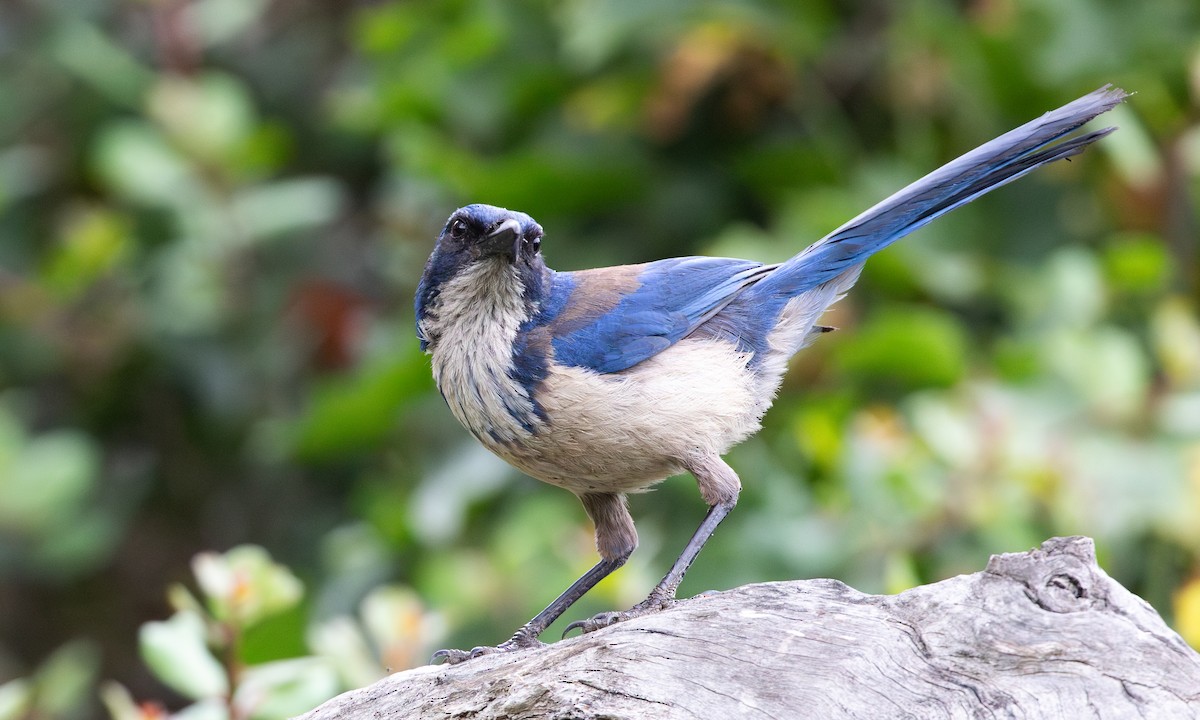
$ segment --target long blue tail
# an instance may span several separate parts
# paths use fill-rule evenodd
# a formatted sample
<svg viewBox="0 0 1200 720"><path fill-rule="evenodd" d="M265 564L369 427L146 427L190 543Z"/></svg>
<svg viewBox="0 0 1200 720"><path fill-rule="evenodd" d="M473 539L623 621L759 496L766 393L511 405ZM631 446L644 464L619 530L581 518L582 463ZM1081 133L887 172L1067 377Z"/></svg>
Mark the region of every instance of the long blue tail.
<svg viewBox="0 0 1200 720"><path fill-rule="evenodd" d="M1125 99L1128 93L1108 85L992 140L913 183L869 209L781 265L753 289L755 294L791 297L824 283L864 260L872 254L946 213L1047 163L1080 153L1086 146L1116 129L1110 127L1052 144Z"/></svg>

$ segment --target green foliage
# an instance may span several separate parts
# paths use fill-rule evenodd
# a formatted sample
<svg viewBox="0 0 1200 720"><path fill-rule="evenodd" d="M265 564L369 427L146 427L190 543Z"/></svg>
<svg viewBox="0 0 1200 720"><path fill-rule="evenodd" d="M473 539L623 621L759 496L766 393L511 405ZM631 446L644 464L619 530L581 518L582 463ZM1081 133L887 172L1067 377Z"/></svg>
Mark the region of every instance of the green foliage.
<svg viewBox="0 0 1200 720"><path fill-rule="evenodd" d="M77 640L60 647L48 656L30 677L13 679L0 685L0 718L7 720L41 717L75 717L86 704L97 677L99 666L99 655L96 647L87 641Z"/></svg>
<svg viewBox="0 0 1200 720"><path fill-rule="evenodd" d="M1200 573L1200 219L1199 6L1192 0L1137 4L922 1L885 7L829 2L387 0L361 3L278 3L265 0L0 3L0 484L0 717L94 717L101 701L118 717L284 717L334 692L425 661L438 643L461 646L501 641L596 559L590 529L574 497L529 481L483 451L449 418L413 336L412 295L436 231L453 208L477 200L528 211L545 226L548 261L561 270L697 253L781 260L943 161L1108 81L1137 93L1106 120L1121 127L1093 150L991 194L883 252L824 322L839 328L799 355L762 432L729 454L745 485L741 502L693 568L682 593L768 579L831 575L868 591L890 591L981 567L989 553L1019 550L1057 533L1094 535L1107 569L1196 639L1196 583ZM633 499L641 550L564 620L637 602L667 567L704 511L690 480L678 478ZM172 585L197 557L193 590Z"/></svg>
<svg viewBox="0 0 1200 720"><path fill-rule="evenodd" d="M262 547L242 545L223 554L201 553L191 563L200 594L198 599L182 586L173 586L168 594L175 613L167 620L144 623L140 632L141 655L148 669L164 684L193 703L171 716L187 718L274 720L295 716L343 690L366 684L382 676L386 663L395 659L410 665L415 654L430 652L428 647L441 631L438 619L428 614L410 590L395 586L379 586L364 597L357 617L340 616L313 624L309 633L310 654L294 657L275 656L255 662L249 661L243 647L246 637L271 617L295 607L304 594L300 582L286 567L276 564ZM102 697L113 720L145 720L156 712L136 703L129 691L119 684L110 681L102 687Z"/></svg>
<svg viewBox="0 0 1200 720"><path fill-rule="evenodd" d="M855 376L869 386L892 385L905 389L949 386L961 381L966 371L966 340L961 326L948 315L931 309L915 309L906 311L893 307L882 311L854 329L852 338L840 344L836 363L843 372Z"/></svg>
<svg viewBox="0 0 1200 720"><path fill-rule="evenodd" d="M100 475L101 453L94 438L78 430L60 429L32 435L19 414L20 398L11 394L0 398L0 525L12 548L8 553L11 563L24 572L54 575L71 574L89 568L102 561L116 541L114 518L92 505Z"/></svg>

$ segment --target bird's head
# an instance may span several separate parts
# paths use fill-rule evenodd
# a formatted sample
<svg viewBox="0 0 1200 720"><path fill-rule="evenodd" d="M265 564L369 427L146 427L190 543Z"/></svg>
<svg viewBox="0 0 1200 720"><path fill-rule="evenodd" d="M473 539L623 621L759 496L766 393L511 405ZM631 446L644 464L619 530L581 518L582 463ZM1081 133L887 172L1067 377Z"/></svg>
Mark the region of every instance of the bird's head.
<svg viewBox="0 0 1200 720"><path fill-rule="evenodd" d="M438 305L442 291L456 281L489 284L497 289L510 288L528 303L536 302L548 272L540 251L543 232L542 227L527 214L483 204L473 204L460 208L451 214L439 235L420 282L416 298L416 311L419 326L428 313ZM422 334L422 346L426 347L428 339ZM498 282L507 279L513 282Z"/></svg>
<svg viewBox="0 0 1200 720"><path fill-rule="evenodd" d="M472 204L456 210L448 219L438 238L434 256L464 267L477 262L497 258L516 264L532 262L539 255L541 239L543 234L542 228L527 214L483 204Z"/></svg>

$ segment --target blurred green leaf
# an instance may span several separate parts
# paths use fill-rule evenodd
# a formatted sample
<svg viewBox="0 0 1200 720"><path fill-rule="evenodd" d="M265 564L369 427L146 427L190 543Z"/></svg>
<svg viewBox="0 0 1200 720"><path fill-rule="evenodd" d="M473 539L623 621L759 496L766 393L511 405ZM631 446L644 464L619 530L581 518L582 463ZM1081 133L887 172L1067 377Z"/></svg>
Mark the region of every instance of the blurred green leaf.
<svg viewBox="0 0 1200 720"><path fill-rule="evenodd" d="M972 466L985 452L986 439L982 437L975 420L961 402L942 394L924 393L909 397L907 405L912 421L913 428L924 443L944 462L951 467L961 468L970 472L976 470Z"/></svg>
<svg viewBox="0 0 1200 720"><path fill-rule="evenodd" d="M242 544L222 554L202 553L193 558L192 568L210 611L218 621L231 623L235 628L245 629L267 617L292 607L303 596L303 585L288 568L274 562L262 547Z"/></svg>
<svg viewBox="0 0 1200 720"><path fill-rule="evenodd" d="M814 462L828 471L836 467L836 463L842 452L842 426L846 409L824 404L811 403L794 417L793 434L794 440Z"/></svg>
<svg viewBox="0 0 1200 720"><path fill-rule="evenodd" d="M1088 326L1101 317L1105 306L1105 286L1095 257L1083 249L1074 248L1058 252L1051 260L1046 270L1046 283L1047 295L1036 299L1044 304L1040 312L1056 323L1075 328Z"/></svg>
<svg viewBox="0 0 1200 720"><path fill-rule="evenodd" d="M1076 388L1078 393L1088 401L1101 417L1130 420L1142 410L1149 379L1149 372L1145 355L1133 336L1116 328L1106 327L1083 333L1059 333L1044 346L1045 364L1057 370L1061 377Z"/></svg>
<svg viewBox="0 0 1200 720"><path fill-rule="evenodd" d="M100 656L96 647L89 641L77 640L64 645L47 658L38 669L35 680L37 686L35 715L43 715L47 717L70 717L81 713L91 700L91 692L99 671Z"/></svg>
<svg viewBox="0 0 1200 720"><path fill-rule="evenodd" d="M444 626L440 616L426 608L421 598L409 587L392 585L377 587L363 599L361 610L362 621L370 640L378 650L384 667L395 670L418 666L425 663L435 644L441 640L444 633Z"/></svg>
<svg viewBox="0 0 1200 720"><path fill-rule="evenodd" d="M253 666L246 669L233 700L238 716L252 718L256 720L283 720L303 713L336 694L341 688L336 669L324 658L311 657L272 662Z"/></svg>
<svg viewBox="0 0 1200 720"><path fill-rule="evenodd" d="M1167 377L1174 387L1186 389L1200 388L1200 320L1192 306L1181 298L1169 298L1156 309L1151 320L1151 331L1156 353Z"/></svg>
<svg viewBox="0 0 1200 720"><path fill-rule="evenodd" d="M374 361L351 376L329 379L313 388L310 407L295 429L295 453L301 459L318 460L374 447L395 428L397 414L406 402L430 387L427 364L417 345L414 341L406 344L399 351Z"/></svg>
<svg viewBox="0 0 1200 720"><path fill-rule="evenodd" d="M1006 337L999 340L994 347L992 360L999 375L1005 380L1012 383L1022 383L1031 381L1038 377L1042 367L1040 359L1041 354L1036 340L1020 341L1010 337Z"/></svg>
<svg viewBox="0 0 1200 720"><path fill-rule="evenodd" d="M471 504L498 491L512 475L512 470L495 456L472 442L450 456L446 461L428 473L412 495L409 510L408 522L413 532L425 542L433 544L445 543L462 531Z"/></svg>
<svg viewBox="0 0 1200 720"><path fill-rule="evenodd" d="M154 73L143 65L124 47L114 42L98 28L71 13L66 13L51 42L51 52L56 61L114 102L127 107L133 107L137 105L146 87L153 81Z"/></svg>
<svg viewBox="0 0 1200 720"><path fill-rule="evenodd" d="M224 696L230 691L226 672L207 646L207 631L204 620L193 612L182 611L174 614L169 620L145 623L139 634L140 653L145 663L161 681L183 695L194 700Z"/></svg>
<svg viewBox="0 0 1200 720"><path fill-rule="evenodd" d="M173 144L198 160L221 167L228 163L233 152L240 150L256 122L254 106L247 89L241 81L228 75L209 72L198 78L189 78L178 76L164 76L155 83L147 97L148 114L163 128Z"/></svg>
<svg viewBox="0 0 1200 720"><path fill-rule="evenodd" d="M423 10L417 3L392 3L362 7L355 18L355 43L358 48L369 55L381 55L402 49L410 39L421 30L420 14Z"/></svg>
<svg viewBox="0 0 1200 720"><path fill-rule="evenodd" d="M1144 188L1152 184L1162 173L1161 158L1154 146L1154 141L1148 136L1145 126L1129 106L1123 104L1113 109L1108 115L1107 122L1120 127L1122 132L1111 135L1102 146L1102 151L1110 157L1125 180L1132 186Z"/></svg>
<svg viewBox="0 0 1200 720"><path fill-rule="evenodd" d="M1158 422L1163 432L1184 438L1200 436L1200 392L1170 394L1162 399L1158 408Z"/></svg>
<svg viewBox="0 0 1200 720"><path fill-rule="evenodd" d="M311 651L306 644L305 631L315 613L313 607L308 603L297 604L266 617L248 628L240 640L238 650L241 661L249 666L281 659L306 655Z"/></svg>
<svg viewBox="0 0 1200 720"><path fill-rule="evenodd" d="M199 185L193 172L186 159L170 147L169 143L148 123L130 120L112 122L103 127L94 143L94 163L98 173L106 185L119 195L147 204L173 206L193 201L199 195Z"/></svg>
<svg viewBox="0 0 1200 720"><path fill-rule="evenodd" d="M348 616L340 616L318 623L308 631L308 643L315 654L328 659L337 670L346 686L361 687L381 678L382 672L379 661L364 635L360 626Z"/></svg>
<svg viewBox="0 0 1200 720"><path fill-rule="evenodd" d="M219 328L229 308L225 305L228 289L222 272L224 268L216 245L228 242L224 237L217 241L202 242L199 238L187 238L174 243L158 255L154 286L150 289L151 301L146 303L145 309L153 324L163 336L193 337L213 332Z"/></svg>
<svg viewBox="0 0 1200 720"><path fill-rule="evenodd" d="M240 34L252 29L255 22L259 20L268 6L268 0L199 0L185 7L187 26L195 28L206 44L214 44L236 40Z"/></svg>
<svg viewBox="0 0 1200 720"><path fill-rule="evenodd" d="M99 511L93 507L87 507L83 512L44 536L34 555L37 561L47 567L52 567L65 574L82 574L94 569L109 559L120 539L121 524L118 517Z"/></svg>
<svg viewBox="0 0 1200 720"><path fill-rule="evenodd" d="M1146 293L1164 289L1171 276L1170 259L1161 239L1152 235L1126 235L1118 238L1107 248L1103 258L1106 277L1116 291L1131 293Z"/></svg>
<svg viewBox="0 0 1200 720"><path fill-rule="evenodd" d="M912 555L905 553L892 553L887 556L885 582L888 593L899 593L921 584L919 578Z"/></svg>
<svg viewBox="0 0 1200 720"><path fill-rule="evenodd" d="M0 685L0 720L20 720L28 716L33 694L31 681L26 678L15 678Z"/></svg>
<svg viewBox="0 0 1200 720"><path fill-rule="evenodd" d="M118 682L107 680L99 684L98 693L101 701L112 720L148 720L142 710L135 701L130 691Z"/></svg>
<svg viewBox="0 0 1200 720"><path fill-rule="evenodd" d="M246 189L233 198L231 209L240 231L248 238L255 239L283 235L328 222L336 216L342 201L339 185L330 178L298 178L290 180L271 183Z"/></svg>
<svg viewBox="0 0 1200 720"><path fill-rule="evenodd" d="M190 705L170 715L171 720L229 720L233 717L228 706L224 701L215 699L204 699Z"/></svg>
<svg viewBox="0 0 1200 720"><path fill-rule="evenodd" d="M189 612L194 613L201 616L205 614L206 610L203 605L186 587L181 584L176 583L169 586L167 590L167 600L172 609L176 611Z"/></svg>
<svg viewBox="0 0 1200 720"><path fill-rule="evenodd" d="M99 471L99 453L90 437L79 431L58 430L27 439L12 455L0 456L0 525L30 533L45 532L78 512L91 492Z"/></svg>
<svg viewBox="0 0 1200 720"><path fill-rule="evenodd" d="M115 270L130 252L131 228L126 218L105 208L90 207L77 209L70 213L63 229L58 252L52 256L44 273L48 285L63 295L72 296L86 289L100 277Z"/></svg>
<svg viewBox="0 0 1200 720"><path fill-rule="evenodd" d="M962 378L966 371L967 359L966 339L960 326L945 312L923 308L900 309L893 307L873 315L847 335L836 350L835 357L842 372L872 384L905 389L948 386Z"/></svg>

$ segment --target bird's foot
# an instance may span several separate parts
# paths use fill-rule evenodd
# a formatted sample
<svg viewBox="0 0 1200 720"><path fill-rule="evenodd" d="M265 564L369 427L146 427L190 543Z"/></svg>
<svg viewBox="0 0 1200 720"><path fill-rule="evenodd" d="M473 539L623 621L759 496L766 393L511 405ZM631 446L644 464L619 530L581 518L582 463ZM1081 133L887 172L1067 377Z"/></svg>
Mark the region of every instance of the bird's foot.
<svg viewBox="0 0 1200 720"><path fill-rule="evenodd" d="M563 632L564 637L573 630L580 629L582 634L590 633L617 623L661 611L675 604L675 598L655 591L643 601L625 611L615 611L600 613L588 619L570 623Z"/></svg>
<svg viewBox="0 0 1200 720"><path fill-rule="evenodd" d="M545 643L541 642L528 626L523 626L508 640L496 646L477 646L470 650L450 649L442 649L435 652L431 659L431 664L436 664L443 660L445 664L453 665L486 655L500 653L512 652L520 650L544 647Z"/></svg>

